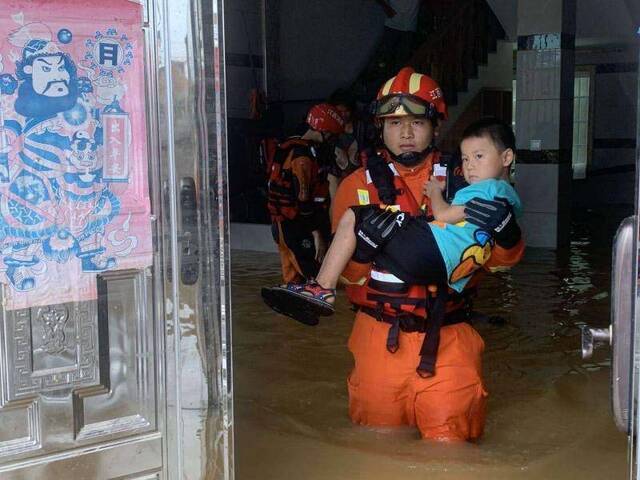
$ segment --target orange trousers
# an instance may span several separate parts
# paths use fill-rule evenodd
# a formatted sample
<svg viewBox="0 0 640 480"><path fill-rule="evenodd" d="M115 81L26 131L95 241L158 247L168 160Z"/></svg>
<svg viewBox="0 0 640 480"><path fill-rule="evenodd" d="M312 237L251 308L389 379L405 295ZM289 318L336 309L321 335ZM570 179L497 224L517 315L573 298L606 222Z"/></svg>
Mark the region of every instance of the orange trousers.
<svg viewBox="0 0 640 480"><path fill-rule="evenodd" d="M292 250L287 246L283 239L278 242L278 247L281 263L282 275L284 283L294 282L297 283L303 282L305 278L302 274L301 268L298 264L296 257Z"/></svg>
<svg viewBox="0 0 640 480"><path fill-rule="evenodd" d="M446 326L441 329L435 376L423 379L416 372L424 334L400 332L398 352L392 354L386 348L386 340L390 325L376 320L363 312L357 312L348 347L356 363L348 379L349 403L349 415L354 423L371 426L389 426L406 425L417 426L423 438L444 441L477 439L482 435L485 421L487 393L484 389L481 372L481 355L484 349L484 342L475 329L467 323Z"/></svg>
<svg viewBox="0 0 640 480"><path fill-rule="evenodd" d="M284 283L294 282L298 284L318 274L319 264L315 258L315 248L312 233L299 222L288 220L280 222L275 222L272 226L272 232L275 240L278 246L278 250L280 255L283 279Z"/></svg>

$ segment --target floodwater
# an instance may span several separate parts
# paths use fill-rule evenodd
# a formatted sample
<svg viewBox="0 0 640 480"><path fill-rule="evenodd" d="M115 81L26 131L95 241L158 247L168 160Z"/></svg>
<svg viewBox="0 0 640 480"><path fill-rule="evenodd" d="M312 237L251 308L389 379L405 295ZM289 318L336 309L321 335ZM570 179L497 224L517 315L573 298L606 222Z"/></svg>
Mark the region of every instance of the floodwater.
<svg viewBox="0 0 640 480"><path fill-rule="evenodd" d="M290 480L506 479L626 479L627 466L627 436L617 431L611 416L609 393L610 361L608 347L599 348L589 362L581 361L579 323L602 327L609 325L610 253L611 240L621 216L620 210L603 214L587 212L573 224L571 246L565 253L530 248L522 262L508 273L486 277L474 306L484 314L502 316L504 323L475 323L486 343L484 359L485 384L490 395L485 436L476 444L442 444L421 440L413 428L372 428L353 425L348 418L346 379L352 360L346 346L353 316L342 293L336 315L322 320L318 327L308 327L269 311L260 301L259 288L279 281L279 266L276 254L232 251L233 339L235 407L235 467L238 480Z"/></svg>

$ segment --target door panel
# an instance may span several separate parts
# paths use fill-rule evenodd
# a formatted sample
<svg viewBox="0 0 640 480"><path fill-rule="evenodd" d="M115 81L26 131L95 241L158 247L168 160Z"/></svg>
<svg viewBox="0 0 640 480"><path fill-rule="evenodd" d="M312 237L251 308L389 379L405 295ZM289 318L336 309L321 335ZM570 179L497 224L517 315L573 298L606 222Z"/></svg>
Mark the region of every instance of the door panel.
<svg viewBox="0 0 640 480"><path fill-rule="evenodd" d="M119 0L142 11L139 27L144 33L144 44L136 45L137 53L144 56L144 85L147 137L145 162L149 180L148 192L137 191L139 199L151 198L152 265L144 268L131 268L125 257L120 268L108 268L96 275L92 287L96 293L95 300L32 305L26 308L8 308L6 287L0 300L0 477L10 479L68 478L71 471L74 479L232 479L232 419L228 274L228 227L226 217L226 162L224 110L224 70L221 41L217 36L223 22L219 2L192 2L188 0ZM116 112L103 117L107 130L121 133ZM121 170L111 169L111 182L123 181ZM70 37L69 32L57 35L63 49ZM108 142L105 155L112 156L117 143ZM12 275L17 285L27 270ZM129 155L120 166L131 165L135 157ZM114 50L107 45L105 58L113 58ZM46 3L54 16L56 0ZM72 292L76 278L68 277ZM13 307L21 304L11 297ZM128 132L121 140L131 139Z"/></svg>
<svg viewBox="0 0 640 480"><path fill-rule="evenodd" d="M630 399L628 403L629 407L630 426L629 431L629 479L635 479L640 478L640 464L638 460L638 453L639 444L637 440L640 425L639 418L638 400L640 399L640 323L638 319L638 286L639 278L638 261L640 257L639 248L638 221L640 210L640 113L640 70L636 79L637 89L636 93L637 103L636 130L636 154L635 177L635 212L633 226L633 253L631 257L631 307L630 311L632 322L629 328L632 337L627 340L631 350L627 354L631 372Z"/></svg>
<svg viewBox="0 0 640 480"><path fill-rule="evenodd" d="M43 453L54 453L78 445L107 440L156 428L156 364L159 360L154 348L153 311L151 304L150 272L126 270L106 273L97 278L99 301L56 305L2 312L2 360L0 375L4 387L0 405L3 418L5 408L7 420L17 424L13 435L8 427L0 443L0 456L20 455L36 449Z"/></svg>
<svg viewBox="0 0 640 480"><path fill-rule="evenodd" d="M161 446L162 440L155 433L152 438L148 436L142 437L140 442L123 445L121 441L93 453L81 453L77 451L68 451L56 456L49 456L28 462L22 462L23 469L15 469L2 473L2 480L16 480L65 479L70 477L72 471L75 478L87 479L156 479L167 478L162 475L162 466L160 459ZM134 463L137 473L131 474L131 467Z"/></svg>
<svg viewBox="0 0 640 480"><path fill-rule="evenodd" d="M149 195L160 180L146 177L151 158L147 154L144 83L143 5L117 0L110 7L59 0L57 12L51 2L34 1L11 4L10 17L2 19L8 41L4 46L4 79L13 81L16 88L1 88L2 162L8 169L0 187L3 274L0 306L0 472L17 470L21 476L54 479L61 459L76 457L84 451L110 449L110 453L94 454L96 464L86 465L87 457L78 457L78 464L88 469L85 478L108 478L112 470L133 474L163 465L158 435L140 436L158 430L158 418L164 415L157 366L164 361L157 346L159 311L153 307L165 292L153 288L158 265L152 266ZM126 448L112 448L126 438L136 442L143 461L109 465L102 463L119 451L124 459L132 455ZM65 92L73 109L58 101L56 91ZM95 32L82 23L90 20Z"/></svg>
<svg viewBox="0 0 640 480"><path fill-rule="evenodd" d="M616 425L620 431L630 434L630 420L629 416L631 401L631 344L633 321L633 280L635 271L634 264L635 254L634 250L637 240L635 233L636 224L635 217L627 217L621 224L614 239L614 246L612 258L611 313L612 375L612 409Z"/></svg>

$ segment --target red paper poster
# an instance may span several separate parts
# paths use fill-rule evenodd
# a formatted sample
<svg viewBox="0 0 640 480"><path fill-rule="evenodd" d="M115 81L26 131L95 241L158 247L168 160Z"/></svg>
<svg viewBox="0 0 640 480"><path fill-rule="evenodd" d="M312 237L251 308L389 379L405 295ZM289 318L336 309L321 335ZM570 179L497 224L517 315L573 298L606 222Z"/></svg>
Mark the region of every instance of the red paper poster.
<svg viewBox="0 0 640 480"><path fill-rule="evenodd" d="M96 274L115 269L139 269L150 265L152 248L147 171L146 133L141 6L130 0L112 0L105 2L74 0L10 0L3 3L3 14L0 20L0 280L4 285L6 308L11 309L96 299Z"/></svg>

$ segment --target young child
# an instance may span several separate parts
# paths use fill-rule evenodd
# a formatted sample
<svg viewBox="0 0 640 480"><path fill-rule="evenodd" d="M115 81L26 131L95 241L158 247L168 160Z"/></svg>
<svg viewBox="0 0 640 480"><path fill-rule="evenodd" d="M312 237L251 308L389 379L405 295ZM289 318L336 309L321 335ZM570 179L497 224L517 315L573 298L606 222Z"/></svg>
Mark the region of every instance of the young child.
<svg viewBox="0 0 640 480"><path fill-rule="evenodd" d="M468 185L457 192L450 206L443 198L444 183L433 178L425 183L423 193L429 197L435 221L428 222L426 216L410 216L402 212L395 212L376 204L348 209L341 219L330 247L315 280L302 284L290 284L263 290L263 298L272 309L306 323L318 316L330 315L334 312L335 289L341 273L351 259L364 263L371 261L399 279L409 284L446 285L459 292L463 290L472 273L489 259L492 244L490 234L465 221L464 204L475 198L491 200L498 198L507 199L517 217L521 212L521 204L517 194L509 182L509 171L514 159L515 137L510 127L496 119L490 118L473 123L464 131L461 146L463 176Z"/></svg>

